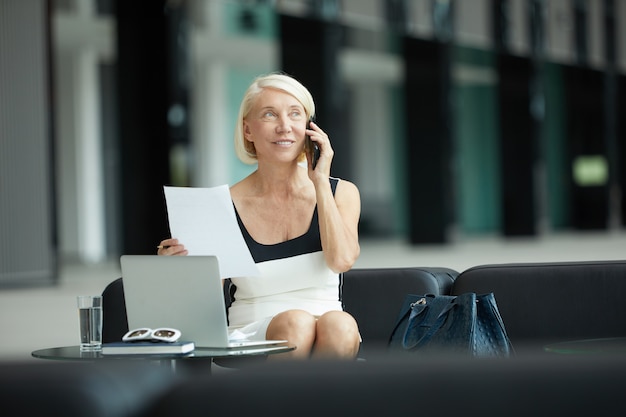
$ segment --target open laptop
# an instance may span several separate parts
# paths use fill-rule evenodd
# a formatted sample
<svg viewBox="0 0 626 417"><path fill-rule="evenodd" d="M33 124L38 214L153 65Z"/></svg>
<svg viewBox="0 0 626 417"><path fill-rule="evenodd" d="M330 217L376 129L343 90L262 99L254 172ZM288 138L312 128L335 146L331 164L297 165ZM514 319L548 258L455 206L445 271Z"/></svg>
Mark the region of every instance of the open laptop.
<svg viewBox="0 0 626 417"><path fill-rule="evenodd" d="M169 327L180 330L182 334L181 339L193 341L197 347L228 348L248 348L284 344L287 340L229 340L226 311L217 256L168 256L146 255L124 255L120 258L129 330L144 327L152 328Z"/></svg>

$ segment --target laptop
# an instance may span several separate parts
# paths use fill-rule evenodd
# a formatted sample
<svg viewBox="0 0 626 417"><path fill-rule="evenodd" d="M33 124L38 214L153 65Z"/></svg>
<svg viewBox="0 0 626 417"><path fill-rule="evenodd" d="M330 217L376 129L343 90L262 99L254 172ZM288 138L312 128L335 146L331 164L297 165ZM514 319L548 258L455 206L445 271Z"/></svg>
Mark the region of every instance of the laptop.
<svg viewBox="0 0 626 417"><path fill-rule="evenodd" d="M226 348L248 348L284 344L287 340L229 340L226 311L217 256L169 256L147 255L122 255L120 259L129 329L145 327L151 328L170 327L182 331L181 339L193 341L197 347Z"/></svg>

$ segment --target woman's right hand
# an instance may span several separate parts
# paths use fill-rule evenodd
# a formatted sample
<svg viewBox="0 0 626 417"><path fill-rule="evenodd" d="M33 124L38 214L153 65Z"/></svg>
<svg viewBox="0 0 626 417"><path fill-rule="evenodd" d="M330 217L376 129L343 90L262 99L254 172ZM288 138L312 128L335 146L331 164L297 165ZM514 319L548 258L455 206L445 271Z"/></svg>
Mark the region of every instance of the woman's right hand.
<svg viewBox="0 0 626 417"><path fill-rule="evenodd" d="M178 242L178 239L172 238L166 239L161 241L157 248L158 248L157 253L158 255L175 256L183 256L188 254L188 252L183 245Z"/></svg>

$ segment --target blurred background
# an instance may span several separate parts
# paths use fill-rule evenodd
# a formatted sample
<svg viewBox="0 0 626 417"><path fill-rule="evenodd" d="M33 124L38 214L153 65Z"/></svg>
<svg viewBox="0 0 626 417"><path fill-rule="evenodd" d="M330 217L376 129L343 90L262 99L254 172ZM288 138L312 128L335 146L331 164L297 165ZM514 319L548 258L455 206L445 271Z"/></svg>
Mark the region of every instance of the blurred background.
<svg viewBox="0 0 626 417"><path fill-rule="evenodd" d="M622 196L626 178L626 131L622 116L626 110L626 2L615 0L153 0L0 0L0 284L5 285L55 283L62 265L116 262L121 254L154 253L155 244L169 235L162 185L211 186L236 183L255 168L239 163L234 154L232 135L240 98L254 76L273 71L286 71L310 88L318 106L317 122L329 133L336 153L332 174L356 182L362 193L361 239L400 242L404 245L450 245L480 237L543 239L562 232L622 233L626 216Z"/></svg>
<svg viewBox="0 0 626 417"><path fill-rule="evenodd" d="M100 293L106 284L119 276L119 255L155 253L155 245L169 234L162 187L167 185L204 187L236 183L255 168L241 164L235 156L232 137L238 107L246 86L259 74L285 70L309 87L318 107L317 122L330 136L335 152L332 174L355 182L362 192L361 255L355 267L440 266L461 270L484 263L604 259L624 259L626 210L623 198L626 176L626 0L0 0L0 345L0 357L27 359L33 349L79 343L75 295Z"/></svg>

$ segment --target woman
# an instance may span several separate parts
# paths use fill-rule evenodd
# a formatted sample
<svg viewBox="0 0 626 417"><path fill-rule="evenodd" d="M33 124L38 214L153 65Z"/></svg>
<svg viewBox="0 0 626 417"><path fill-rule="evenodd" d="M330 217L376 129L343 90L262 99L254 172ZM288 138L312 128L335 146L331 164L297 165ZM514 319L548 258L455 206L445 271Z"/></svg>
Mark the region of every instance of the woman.
<svg viewBox="0 0 626 417"><path fill-rule="evenodd" d="M327 134L312 121L315 113L314 102L308 90L294 78L283 74L270 74L256 79L247 90L241 104L235 134L235 144L238 157L245 163L258 163L257 170L230 188L240 228L261 273L261 277L235 277L231 279L236 286L235 299L229 310L230 330L238 330L252 339L285 339L298 348L289 354L295 358L324 357L355 358L360 342L358 326L353 317L342 310L340 298L340 273L349 270L359 256L358 225L360 214L360 196L357 187L350 182L330 177L330 168L334 153ZM166 239L160 243L159 255L187 255L184 245L175 239ZM319 158L314 170L311 152L305 151L306 136L319 147Z"/></svg>

